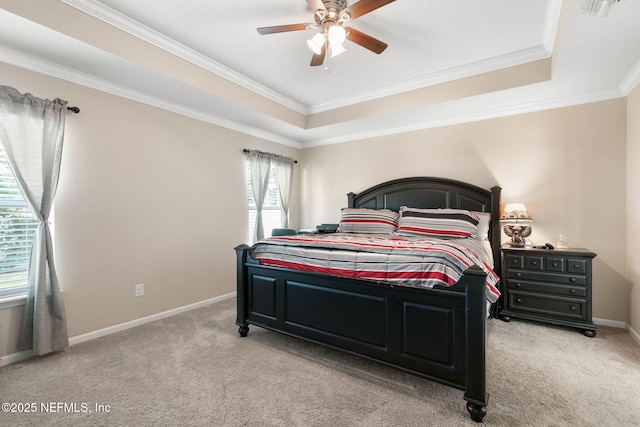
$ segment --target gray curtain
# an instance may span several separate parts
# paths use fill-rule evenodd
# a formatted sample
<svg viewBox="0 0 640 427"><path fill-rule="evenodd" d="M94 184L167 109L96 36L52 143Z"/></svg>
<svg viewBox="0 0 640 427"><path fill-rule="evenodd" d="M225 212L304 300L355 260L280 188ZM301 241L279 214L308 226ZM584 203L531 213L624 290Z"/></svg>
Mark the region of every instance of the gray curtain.
<svg viewBox="0 0 640 427"><path fill-rule="evenodd" d="M275 172L275 176L278 189L278 195L282 210L282 228L289 228L289 211L292 188L294 160L290 158L278 155L275 155L272 160Z"/></svg>
<svg viewBox="0 0 640 427"><path fill-rule="evenodd" d="M68 339L64 305L54 265L53 250L50 227L48 220L57 186L60 167L64 130L66 107L67 102L59 99L45 100L34 97L30 94L22 94L10 87L0 86L0 142L22 193L39 223L33 244L29 271L28 292L19 346L21 350L33 350L35 355L41 355L60 350L68 346Z"/></svg>
<svg viewBox="0 0 640 427"><path fill-rule="evenodd" d="M262 215L263 204L268 188L271 160L271 155L266 153L255 150L249 150L247 154L250 167L250 177L256 208L256 223L253 238L254 242L264 239L264 229Z"/></svg>

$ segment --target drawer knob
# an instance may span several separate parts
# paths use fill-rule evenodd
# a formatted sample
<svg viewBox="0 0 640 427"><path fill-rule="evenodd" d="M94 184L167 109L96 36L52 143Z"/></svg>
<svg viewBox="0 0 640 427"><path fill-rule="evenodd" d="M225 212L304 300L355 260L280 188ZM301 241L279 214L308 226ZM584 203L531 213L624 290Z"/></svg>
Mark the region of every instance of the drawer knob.
<svg viewBox="0 0 640 427"><path fill-rule="evenodd" d="M577 293L576 292L576 290L574 289L570 289L570 293L573 294Z"/></svg>
<svg viewBox="0 0 640 427"><path fill-rule="evenodd" d="M557 267L558 265L558 263L557 262L553 262L552 265L553 267Z"/></svg>
<svg viewBox="0 0 640 427"><path fill-rule="evenodd" d="M537 265L537 261L532 261L532 265Z"/></svg>
<svg viewBox="0 0 640 427"><path fill-rule="evenodd" d="M522 273L518 272L516 274L517 277L521 277L522 275Z"/></svg>
<svg viewBox="0 0 640 427"><path fill-rule="evenodd" d="M514 264L518 264L518 260L517 259L513 259L512 262Z"/></svg>
<svg viewBox="0 0 640 427"><path fill-rule="evenodd" d="M516 287L522 287L522 284L520 283L516 283Z"/></svg>
<svg viewBox="0 0 640 427"><path fill-rule="evenodd" d="M574 263L573 268L577 268L575 269L579 268L579 264L575 264Z"/></svg>
<svg viewBox="0 0 640 427"><path fill-rule="evenodd" d="M574 277L572 277L568 280L570 280L570 282L576 282L576 278Z"/></svg>
<svg viewBox="0 0 640 427"><path fill-rule="evenodd" d="M576 311L576 307L577 306L574 305L570 306L571 311Z"/></svg>
<svg viewBox="0 0 640 427"><path fill-rule="evenodd" d="M522 301L522 299L520 298L516 298L516 302L521 303Z"/></svg>

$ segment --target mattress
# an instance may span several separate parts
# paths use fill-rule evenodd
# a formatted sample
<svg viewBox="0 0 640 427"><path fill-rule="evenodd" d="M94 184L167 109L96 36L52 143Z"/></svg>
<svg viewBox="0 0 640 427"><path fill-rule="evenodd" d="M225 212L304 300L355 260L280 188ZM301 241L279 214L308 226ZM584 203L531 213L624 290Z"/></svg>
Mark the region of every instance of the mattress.
<svg viewBox="0 0 640 427"><path fill-rule="evenodd" d="M500 294L497 286L499 279L493 270L492 252L488 241L477 239L445 239L398 236L394 234L384 235L369 235L345 233L333 233L272 237L258 242L251 247L251 257L264 265L367 280L397 285L431 288L437 285L450 286L457 283L467 269L476 264L487 274L487 300L491 303L496 302Z"/></svg>

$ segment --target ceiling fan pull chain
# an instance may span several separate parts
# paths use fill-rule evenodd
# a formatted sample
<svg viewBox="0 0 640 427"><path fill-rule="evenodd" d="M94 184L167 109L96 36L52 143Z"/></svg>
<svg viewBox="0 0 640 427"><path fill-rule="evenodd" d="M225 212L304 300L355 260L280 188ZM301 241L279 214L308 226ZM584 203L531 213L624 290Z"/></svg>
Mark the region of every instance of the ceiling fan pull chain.
<svg viewBox="0 0 640 427"><path fill-rule="evenodd" d="M329 73L331 72L330 65L331 67L331 62L332 50L331 43L326 42L327 48L327 53L325 56L325 70Z"/></svg>

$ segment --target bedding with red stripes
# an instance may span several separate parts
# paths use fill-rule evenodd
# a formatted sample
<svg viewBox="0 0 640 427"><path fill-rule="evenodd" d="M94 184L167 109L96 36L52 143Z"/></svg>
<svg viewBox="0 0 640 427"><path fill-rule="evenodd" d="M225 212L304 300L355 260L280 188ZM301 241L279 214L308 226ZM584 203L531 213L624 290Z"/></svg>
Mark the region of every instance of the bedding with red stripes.
<svg viewBox="0 0 640 427"><path fill-rule="evenodd" d="M393 235L368 235L344 233L332 234L306 234L290 236L272 237L258 242L251 248L251 257L265 265L281 267L285 268L408 286L431 288L436 285L450 286L458 282L465 270L473 265L477 265L487 273L487 298L489 302L496 302L500 294L497 288L498 278L492 269L491 251L486 249L488 242L474 239L441 239L425 237L409 237Z"/></svg>

